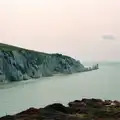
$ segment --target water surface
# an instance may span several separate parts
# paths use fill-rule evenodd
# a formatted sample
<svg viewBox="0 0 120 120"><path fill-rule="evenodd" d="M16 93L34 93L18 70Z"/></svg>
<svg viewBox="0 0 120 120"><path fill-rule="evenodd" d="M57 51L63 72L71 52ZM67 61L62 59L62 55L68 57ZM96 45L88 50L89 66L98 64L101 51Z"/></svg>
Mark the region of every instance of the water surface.
<svg viewBox="0 0 120 120"><path fill-rule="evenodd" d="M30 107L37 107L37 108L46 106L47 105L56 102L60 102L66 105L68 102L74 100L84 98L99 98L103 99L120 100L120 73L120 63L109 63L107 64L101 64L99 70L97 70L89 72L79 73L68 75L58 75L51 77L42 78L33 80L26 81L14 83L2 85L0 85L0 116L2 116L8 114L14 114Z"/></svg>

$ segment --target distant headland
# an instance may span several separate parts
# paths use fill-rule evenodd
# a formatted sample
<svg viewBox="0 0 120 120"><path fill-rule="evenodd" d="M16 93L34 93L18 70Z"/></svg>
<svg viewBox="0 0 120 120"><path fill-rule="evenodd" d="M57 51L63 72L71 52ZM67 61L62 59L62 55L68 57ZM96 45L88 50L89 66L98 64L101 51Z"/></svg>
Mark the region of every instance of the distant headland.
<svg viewBox="0 0 120 120"><path fill-rule="evenodd" d="M32 78L38 78L47 76L51 76L55 74L60 73L69 74L79 72L84 72L98 69L98 65L96 65L92 67L87 68L82 65L79 61L72 58L71 57L56 53L57 54L51 54L34 51L21 48L5 44L0 43L0 82L18 81L31 79Z"/></svg>

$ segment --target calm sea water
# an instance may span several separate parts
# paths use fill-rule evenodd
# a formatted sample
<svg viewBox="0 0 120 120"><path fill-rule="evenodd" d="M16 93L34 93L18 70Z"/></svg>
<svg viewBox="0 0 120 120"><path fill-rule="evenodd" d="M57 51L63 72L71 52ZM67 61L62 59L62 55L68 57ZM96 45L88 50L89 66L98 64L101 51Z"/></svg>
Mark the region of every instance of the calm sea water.
<svg viewBox="0 0 120 120"><path fill-rule="evenodd" d="M120 63L108 63L106 64L100 64L100 69L95 71L88 72L82 73L78 73L70 75L57 75L52 77L42 78L39 79L26 81L8 84L4 85L0 85L0 116L3 116L7 114L14 114L30 107L37 107L37 108L46 106L47 105L56 102L60 102L66 105L68 102L74 100L84 98L99 98L103 99L120 100Z"/></svg>

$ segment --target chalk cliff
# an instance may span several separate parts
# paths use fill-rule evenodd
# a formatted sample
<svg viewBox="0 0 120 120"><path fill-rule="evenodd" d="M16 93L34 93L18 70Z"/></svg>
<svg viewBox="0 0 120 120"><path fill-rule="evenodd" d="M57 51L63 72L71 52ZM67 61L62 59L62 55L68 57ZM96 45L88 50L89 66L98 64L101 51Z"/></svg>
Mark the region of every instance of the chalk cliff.
<svg viewBox="0 0 120 120"><path fill-rule="evenodd" d="M21 48L4 44L0 44L0 80L1 82L8 81L15 81L26 80L32 78L37 78L46 76L50 76L57 73L69 73L82 72L86 70L86 68L78 61L68 56L67 56L60 54L50 54L39 52L34 51Z"/></svg>

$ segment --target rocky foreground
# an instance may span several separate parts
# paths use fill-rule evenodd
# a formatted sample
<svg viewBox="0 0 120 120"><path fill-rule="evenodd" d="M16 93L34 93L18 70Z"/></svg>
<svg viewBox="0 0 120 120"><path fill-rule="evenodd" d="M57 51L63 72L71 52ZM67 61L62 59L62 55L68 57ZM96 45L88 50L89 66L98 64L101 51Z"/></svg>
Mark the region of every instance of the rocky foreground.
<svg viewBox="0 0 120 120"><path fill-rule="evenodd" d="M118 101L113 101L107 100L103 101L99 99L83 99L81 100L77 100L68 104L68 107L63 106L63 105L58 103L50 105L46 106L48 107L38 109L34 108L31 108L27 110L12 116L7 116L0 118L0 120L120 120L120 102Z"/></svg>
<svg viewBox="0 0 120 120"><path fill-rule="evenodd" d="M96 69L96 67L89 69L85 68L79 61L72 58L71 57L60 54L50 54L39 52L34 51L21 48L0 43L0 82L16 81L27 80L32 78L36 78L50 76L54 74L60 73L69 74L77 72L81 72L88 71Z"/></svg>

